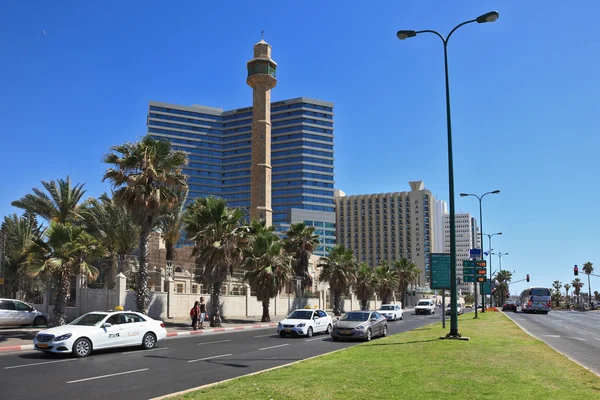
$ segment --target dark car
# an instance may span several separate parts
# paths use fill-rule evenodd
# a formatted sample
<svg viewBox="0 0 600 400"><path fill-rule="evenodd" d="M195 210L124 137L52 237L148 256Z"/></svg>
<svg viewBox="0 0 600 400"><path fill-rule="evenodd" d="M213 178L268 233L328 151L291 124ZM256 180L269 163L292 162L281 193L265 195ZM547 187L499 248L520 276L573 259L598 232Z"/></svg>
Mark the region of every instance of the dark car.
<svg viewBox="0 0 600 400"><path fill-rule="evenodd" d="M502 311L512 311L517 312L517 306L516 302L511 300L507 300L503 305L502 307Z"/></svg>
<svg viewBox="0 0 600 400"><path fill-rule="evenodd" d="M386 337L388 333L387 318L375 311L352 311L343 315L334 325L331 334L333 340L338 341L341 339L361 339L369 342L373 337L378 336Z"/></svg>

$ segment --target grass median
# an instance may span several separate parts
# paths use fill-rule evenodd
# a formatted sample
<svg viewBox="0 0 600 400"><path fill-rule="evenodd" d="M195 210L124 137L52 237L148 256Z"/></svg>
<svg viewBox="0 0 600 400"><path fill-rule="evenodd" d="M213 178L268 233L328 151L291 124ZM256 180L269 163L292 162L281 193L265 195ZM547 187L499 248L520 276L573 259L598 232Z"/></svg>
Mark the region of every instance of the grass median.
<svg viewBox="0 0 600 400"><path fill-rule="evenodd" d="M486 312L476 321L470 313L459 318L459 333L471 337L471 341L438 340L448 332L438 323L383 339L376 339L370 342L290 366L251 376L243 377L174 398L181 399L273 399L403 399L520 399L600 399L600 377L557 353L542 342L530 337L503 314L496 312Z"/></svg>

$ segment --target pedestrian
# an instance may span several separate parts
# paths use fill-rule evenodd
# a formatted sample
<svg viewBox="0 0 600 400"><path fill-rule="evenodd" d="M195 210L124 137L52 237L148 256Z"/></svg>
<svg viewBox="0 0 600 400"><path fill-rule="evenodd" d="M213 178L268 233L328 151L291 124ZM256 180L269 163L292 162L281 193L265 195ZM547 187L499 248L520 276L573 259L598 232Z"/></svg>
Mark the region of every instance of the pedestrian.
<svg viewBox="0 0 600 400"><path fill-rule="evenodd" d="M198 321L200 313L199 301L196 301L190 311L190 316L192 319L191 327L195 330L198 330Z"/></svg>
<svg viewBox="0 0 600 400"><path fill-rule="evenodd" d="M200 319L200 329L204 329L203 324L204 321L206 316L206 304L204 300L204 297L202 297L201 296L199 305Z"/></svg>

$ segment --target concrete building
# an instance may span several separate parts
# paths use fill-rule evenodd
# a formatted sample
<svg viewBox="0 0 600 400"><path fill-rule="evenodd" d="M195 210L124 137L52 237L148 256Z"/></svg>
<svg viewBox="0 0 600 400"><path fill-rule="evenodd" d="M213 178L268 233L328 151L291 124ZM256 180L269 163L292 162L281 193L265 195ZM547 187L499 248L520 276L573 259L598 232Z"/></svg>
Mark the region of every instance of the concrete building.
<svg viewBox="0 0 600 400"><path fill-rule="evenodd" d="M433 212L434 226L434 240L432 253L444 253L445 249L445 245L444 240L445 237L444 232L444 219L448 212L448 208L446 200L435 200Z"/></svg>
<svg viewBox="0 0 600 400"><path fill-rule="evenodd" d="M413 261L422 272L417 281L417 286L428 286L429 274L429 256L433 242L435 228L432 212L435 201L430 191L426 190L422 181L409 182L411 192L403 192L359 195L347 195L340 191L336 191L336 223L338 243L353 250L359 262L365 261L374 268L384 261L393 262L404 257Z"/></svg>
<svg viewBox="0 0 600 400"><path fill-rule="evenodd" d="M479 230L477 224L477 220L468 213L457 213L455 216L456 242L456 255L457 277L461 280L458 288L463 295L469 293L474 294L474 285L471 283L464 283L463 272L463 261L469 259L469 250L475 248L479 248L480 242L478 234ZM450 218L447 213L444 218L444 253L450 253Z"/></svg>
<svg viewBox="0 0 600 400"><path fill-rule="evenodd" d="M253 106L228 111L218 108L197 105L187 106L150 101L147 121L148 133L154 137L170 140L175 149L185 151L191 160L183 172L188 175L189 198L212 196L225 198L229 206L243 208L251 217L268 220L272 214L272 223L280 233L286 231L292 223L305 222L310 226L315 226L321 241L315 255L327 255L327 249L335 244L333 116L333 103L301 97L275 102L270 102L270 89L276 85L276 64L271 58L271 47L262 40L254 46L254 58L247 63L248 73L247 82L253 89Z"/></svg>

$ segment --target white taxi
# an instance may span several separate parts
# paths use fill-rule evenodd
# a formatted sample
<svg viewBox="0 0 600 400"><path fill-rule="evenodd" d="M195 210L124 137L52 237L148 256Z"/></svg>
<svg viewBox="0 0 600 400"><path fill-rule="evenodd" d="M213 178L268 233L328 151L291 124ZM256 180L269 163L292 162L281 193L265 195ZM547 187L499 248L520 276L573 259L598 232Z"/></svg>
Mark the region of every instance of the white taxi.
<svg viewBox="0 0 600 400"><path fill-rule="evenodd" d="M403 311L399 305L393 304L382 304L378 311L378 312L389 320L394 321L403 319Z"/></svg>
<svg viewBox="0 0 600 400"><path fill-rule="evenodd" d="M331 317L325 311L318 309L296 309L277 325L277 333L282 337L289 335L305 336L312 337L314 333L321 332L328 334L330 334L333 328L333 322Z"/></svg>
<svg viewBox="0 0 600 400"><path fill-rule="evenodd" d="M165 338L167 334L164 324L141 313L129 311L118 311L116 312L90 312L65 325L52 328L38 332L34 339L34 349L45 352L60 353L72 353L77 357L85 357L91 354L92 350L129 346L141 345L144 349L153 349L157 342Z"/></svg>

